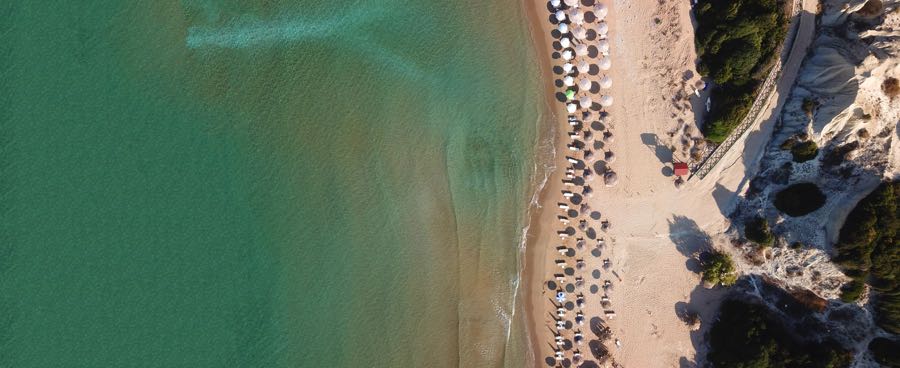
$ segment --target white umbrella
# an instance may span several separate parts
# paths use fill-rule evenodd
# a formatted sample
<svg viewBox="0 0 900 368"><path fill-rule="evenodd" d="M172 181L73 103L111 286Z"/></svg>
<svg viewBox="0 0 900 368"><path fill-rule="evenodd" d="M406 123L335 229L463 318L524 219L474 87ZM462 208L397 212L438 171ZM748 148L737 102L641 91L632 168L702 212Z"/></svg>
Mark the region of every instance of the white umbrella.
<svg viewBox="0 0 900 368"><path fill-rule="evenodd" d="M568 6L573 7L577 7L579 2L578 0L564 0L564 3Z"/></svg>
<svg viewBox="0 0 900 368"><path fill-rule="evenodd" d="M562 67L565 73L571 73L574 67L572 64L567 62Z"/></svg>
<svg viewBox="0 0 900 368"><path fill-rule="evenodd" d="M602 70L609 70L611 67L611 60L607 55L600 60L599 67Z"/></svg>
<svg viewBox="0 0 900 368"><path fill-rule="evenodd" d="M579 88L586 91L590 89L591 85L591 81L586 78L583 78L578 81Z"/></svg>
<svg viewBox="0 0 900 368"><path fill-rule="evenodd" d="M566 50L562 52L562 55L563 59L567 61L572 59L573 58L572 51L570 50Z"/></svg>
<svg viewBox="0 0 900 368"><path fill-rule="evenodd" d="M598 49L601 53L605 53L609 51L610 47L609 41L607 40L600 40L597 45Z"/></svg>
<svg viewBox="0 0 900 368"><path fill-rule="evenodd" d="M579 100L579 104L583 109L587 109L591 107L593 103L592 99L588 96L582 96Z"/></svg>
<svg viewBox="0 0 900 368"><path fill-rule="evenodd" d="M576 110L577 106L574 104L571 103L567 105L567 109L568 113L574 113Z"/></svg>
<svg viewBox="0 0 900 368"><path fill-rule="evenodd" d="M600 87L606 89L611 88L612 84L612 79L608 76L604 76L600 81L599 83Z"/></svg>
<svg viewBox="0 0 900 368"><path fill-rule="evenodd" d="M608 107L612 105L613 103L613 97L608 95L605 95L601 97L600 101L600 105L604 107Z"/></svg>
<svg viewBox="0 0 900 368"><path fill-rule="evenodd" d="M582 60L578 63L577 67L577 71L578 69L579 73L588 73L590 69L590 66L586 61Z"/></svg>
<svg viewBox="0 0 900 368"><path fill-rule="evenodd" d="M584 27L578 26L572 32L573 36L577 39L585 39L587 36L587 31Z"/></svg>
<svg viewBox="0 0 900 368"><path fill-rule="evenodd" d="M571 46L571 42L570 38L566 37L562 37L564 38L561 38L560 43L563 48L567 48Z"/></svg>
<svg viewBox="0 0 900 368"><path fill-rule="evenodd" d="M556 17L557 21L563 21L566 19L566 15L564 11L562 10L558 10L555 14L555 19Z"/></svg>
<svg viewBox="0 0 900 368"><path fill-rule="evenodd" d="M582 24L584 21L584 13L580 10L576 8L570 12L570 17L572 21L573 22L577 24Z"/></svg>
<svg viewBox="0 0 900 368"><path fill-rule="evenodd" d="M608 32L608 24L605 22L600 22L597 27L597 31L599 35L606 35Z"/></svg>
<svg viewBox="0 0 900 368"><path fill-rule="evenodd" d="M571 76L566 76L563 81L566 86L573 86L575 83L574 78Z"/></svg>
<svg viewBox="0 0 900 368"><path fill-rule="evenodd" d="M594 12L598 19L604 19L608 12L607 6L601 3L597 3L594 8Z"/></svg>
<svg viewBox="0 0 900 368"><path fill-rule="evenodd" d="M561 34L565 34L569 32L569 30L568 25L564 23L560 23L558 27L558 29Z"/></svg>
<svg viewBox="0 0 900 368"><path fill-rule="evenodd" d="M557 8L561 5L561 1L559 0L550 0L550 3L553 8Z"/></svg>
<svg viewBox="0 0 900 368"><path fill-rule="evenodd" d="M583 56L588 54L588 47L584 44L580 44L575 47L575 54L579 56Z"/></svg>

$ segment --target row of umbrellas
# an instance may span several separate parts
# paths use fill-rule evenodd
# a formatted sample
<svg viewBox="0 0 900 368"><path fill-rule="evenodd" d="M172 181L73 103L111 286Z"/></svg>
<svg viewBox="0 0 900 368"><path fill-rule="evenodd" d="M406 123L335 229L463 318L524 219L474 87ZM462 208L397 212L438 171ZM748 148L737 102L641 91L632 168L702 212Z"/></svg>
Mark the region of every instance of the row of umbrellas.
<svg viewBox="0 0 900 368"><path fill-rule="evenodd" d="M581 78L577 83L580 89L585 90L590 90L592 83L588 78ZM604 89L610 89L612 84L612 79L608 76L604 76L599 82L599 86ZM567 76L563 79L563 83L567 86L573 86L576 84L574 76Z"/></svg>
<svg viewBox="0 0 900 368"><path fill-rule="evenodd" d="M571 114L576 112L576 110L579 106L583 109L589 109L593 104L593 99L589 96L583 96L578 99L578 105L571 103L567 104L567 112ZM604 107L608 107L613 104L613 100L612 96L605 95L600 97L599 104ZM566 92L567 97L571 95L574 99L574 91L570 90Z"/></svg>
<svg viewBox="0 0 900 368"><path fill-rule="evenodd" d="M566 74L572 73L573 68L577 69L581 73L588 73L590 70L590 64L583 60L582 60L576 65L567 62L563 65L563 69ZM611 60L608 56L604 56L598 63L598 67L602 70L609 70L611 67Z"/></svg>
<svg viewBox="0 0 900 368"><path fill-rule="evenodd" d="M583 44L579 44L574 47L574 54L578 56L584 56L589 54L589 50L587 45ZM608 40L602 40L597 43L598 52L605 53L609 52L610 45ZM563 58L567 60L571 60L573 56L573 50L568 50L568 49L562 52ZM572 45L571 41L567 38L562 38L560 41L561 46L564 48L568 48Z"/></svg>
<svg viewBox="0 0 900 368"><path fill-rule="evenodd" d="M570 8L578 9L580 5L579 0L563 0L565 1L557 0L550 0L550 3L553 8L559 8L563 2ZM594 5L594 10L595 14L599 19L603 19L608 13L607 7L604 4L598 3Z"/></svg>
<svg viewBox="0 0 900 368"><path fill-rule="evenodd" d="M570 30L570 26L566 23L561 23L557 26L557 30L562 34L567 34L571 32L572 36L579 40L587 38L587 29L584 27L579 25L575 27ZM608 34L609 28L607 22L600 22L597 26L597 32L600 36L604 36Z"/></svg>

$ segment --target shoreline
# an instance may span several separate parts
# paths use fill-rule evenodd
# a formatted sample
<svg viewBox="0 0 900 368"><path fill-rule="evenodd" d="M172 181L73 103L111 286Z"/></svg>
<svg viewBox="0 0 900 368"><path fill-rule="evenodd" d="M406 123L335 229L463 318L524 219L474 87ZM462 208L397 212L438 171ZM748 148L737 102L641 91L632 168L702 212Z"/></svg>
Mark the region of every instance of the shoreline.
<svg viewBox="0 0 900 368"><path fill-rule="evenodd" d="M562 177L555 161L560 154L560 148L565 144L558 133L560 127L565 125L565 121L560 114L562 107L555 107L558 102L554 99L555 89L551 73L552 63L546 52L549 47L546 43L550 31L546 28L547 20L540 17L546 4L540 0L533 0L524 5L531 41L537 57L540 71L540 81L543 86L543 114L541 118L539 143L551 143L547 153L539 152L536 160L537 170L543 170L543 183L533 191L532 203L529 204L529 221L524 236L524 259L520 268L521 303L525 330L526 348L525 367L540 367L540 359L536 348L541 343L537 333L538 323L536 314L540 307L540 290L543 283L541 279L548 254L547 248L538 246L542 235L546 235L545 225L542 220L550 209L546 204L552 204L550 197L562 186L558 184ZM540 172L535 173L540 176Z"/></svg>

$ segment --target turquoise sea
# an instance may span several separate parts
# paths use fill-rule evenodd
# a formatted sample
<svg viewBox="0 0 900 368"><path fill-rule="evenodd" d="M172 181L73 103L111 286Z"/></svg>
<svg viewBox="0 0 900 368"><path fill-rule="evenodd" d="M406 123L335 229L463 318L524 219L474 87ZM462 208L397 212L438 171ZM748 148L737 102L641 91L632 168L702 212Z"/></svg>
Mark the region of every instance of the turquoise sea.
<svg viewBox="0 0 900 368"><path fill-rule="evenodd" d="M327 1L323 0L41 1L12 0L0 3L0 206L3 216L0 234L0 367L518 367L524 355L520 315L512 316L520 243L533 184L541 108L541 88L521 1Z"/></svg>

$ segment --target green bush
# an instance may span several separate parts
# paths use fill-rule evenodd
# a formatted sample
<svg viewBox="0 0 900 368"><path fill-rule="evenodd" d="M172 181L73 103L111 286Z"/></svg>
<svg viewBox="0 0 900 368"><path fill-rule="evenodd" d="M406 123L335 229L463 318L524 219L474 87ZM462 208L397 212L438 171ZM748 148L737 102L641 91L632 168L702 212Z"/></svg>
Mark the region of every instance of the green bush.
<svg viewBox="0 0 900 368"><path fill-rule="evenodd" d="M774 203L775 207L787 215L794 217L804 216L822 207L826 201L826 197L818 187L812 183L800 183L789 186L777 193Z"/></svg>
<svg viewBox="0 0 900 368"><path fill-rule="evenodd" d="M717 251L713 251L711 255L702 264L702 277L705 282L715 285L731 286L736 282L737 278L733 262L729 255L725 253Z"/></svg>
<svg viewBox="0 0 900 368"><path fill-rule="evenodd" d="M793 157L793 161L799 163L805 162L810 160L816 157L818 153L818 147L814 141L809 140L795 144L791 147L791 152Z"/></svg>
<svg viewBox="0 0 900 368"><path fill-rule="evenodd" d="M767 220L762 217L758 216L746 222L744 229L747 239L763 246L771 246L774 240L774 237L771 231Z"/></svg>
<svg viewBox="0 0 900 368"><path fill-rule="evenodd" d="M852 361L852 353L841 349L838 344L830 340L814 343L806 343L796 340L792 336L769 310L765 306L734 300L726 300L722 305L717 319L711 328L709 334L710 349L707 358L712 367L743 368L794 367L798 368L829 367L834 368L847 367Z"/></svg>
<svg viewBox="0 0 900 368"><path fill-rule="evenodd" d="M718 143L722 142L747 114L759 87L774 63L779 44L785 39L787 20L783 11L783 0L747 0L743 1L721 0L700 0L695 8L695 18L698 24L695 34L695 45L699 61L697 68L699 73L710 78L716 83L711 92L712 107L706 118L704 133L709 140Z"/></svg>
<svg viewBox="0 0 900 368"><path fill-rule="evenodd" d="M833 261L841 266L845 273L855 280L845 287L842 299L850 301L857 299L864 283L868 283L876 293L872 301L877 323L886 330L893 333L900 333L900 251L898 235L900 229L900 182L885 182L857 204L848 216L840 231L838 241L835 245L836 254Z"/></svg>
<svg viewBox="0 0 900 368"><path fill-rule="evenodd" d="M885 367L900 367L900 341L880 337L874 339L869 343L868 348L877 362Z"/></svg>
<svg viewBox="0 0 900 368"><path fill-rule="evenodd" d="M819 104L816 100L806 98L805 100L804 98L802 105L802 109L804 112L808 117L812 117L815 109Z"/></svg>

